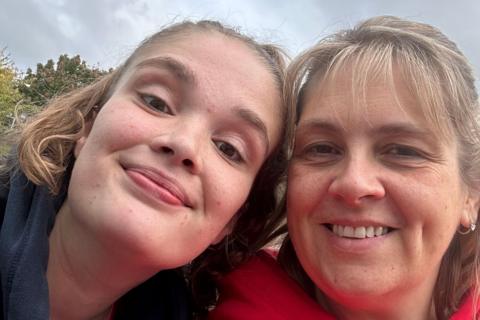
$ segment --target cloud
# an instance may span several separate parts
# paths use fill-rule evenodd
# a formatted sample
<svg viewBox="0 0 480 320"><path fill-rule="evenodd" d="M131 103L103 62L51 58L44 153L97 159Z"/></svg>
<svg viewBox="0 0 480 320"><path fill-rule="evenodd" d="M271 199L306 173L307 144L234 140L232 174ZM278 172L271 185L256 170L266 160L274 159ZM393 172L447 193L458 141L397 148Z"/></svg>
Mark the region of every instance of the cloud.
<svg viewBox="0 0 480 320"><path fill-rule="evenodd" d="M322 37L343 28L350 27L359 21L375 15L390 14L430 23L438 27L451 38L456 41L475 67L480 71L480 34L478 30L477 21L480 16L480 2L473 0L462 0L462 6L448 0L426 0L419 2L415 0L390 1L376 0L355 1L351 0L307 0L297 1L255 0L233 1L209 0L205 1L187 0L168 1L162 0L88 0L78 1L56 0L3 0L0 16L0 47L7 46L12 58L19 68L34 67L39 62L43 63L64 53L71 55L79 54L91 65L99 65L104 68L119 65L142 39L169 23L186 19L216 19L233 26L240 26L243 31L261 40L282 44L292 55L309 46Z"/></svg>
<svg viewBox="0 0 480 320"><path fill-rule="evenodd" d="M133 18L135 13L141 11L137 1L124 0L110 1L97 1L93 0L77 1L43 1L27 0L21 1L7 0L0 16L0 30L10 30L10 32L3 32L0 39L0 46L6 46L17 66L23 69L34 66L39 62L43 62L51 58L55 59L61 54L66 53L70 55L79 54L91 64L99 64L105 67L117 65L120 61L119 57L125 49L131 50L140 39L139 35L142 31L138 29L138 25Z"/></svg>

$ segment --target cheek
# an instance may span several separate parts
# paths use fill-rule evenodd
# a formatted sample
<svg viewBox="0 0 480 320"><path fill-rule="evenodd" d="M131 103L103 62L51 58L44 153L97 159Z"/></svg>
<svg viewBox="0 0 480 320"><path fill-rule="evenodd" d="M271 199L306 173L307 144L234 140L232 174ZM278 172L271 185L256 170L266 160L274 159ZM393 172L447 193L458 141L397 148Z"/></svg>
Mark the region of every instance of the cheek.
<svg viewBox="0 0 480 320"><path fill-rule="evenodd" d="M459 181L447 174L439 175L432 175L431 172L421 173L417 172L416 176L398 176L387 184L391 201L396 209L397 215L404 222L404 230L402 239L406 254L413 259L423 256L428 263L433 264L439 262L451 241L459 224L462 210L462 194Z"/></svg>
<svg viewBox="0 0 480 320"><path fill-rule="evenodd" d="M399 176L389 182L390 190L390 196L402 210L404 218L406 219L407 223L422 222L424 229L443 229L450 230L459 223L460 216L462 211L462 200L463 198L460 181L455 177L450 177L446 174L440 176L428 174L418 174L415 176Z"/></svg>
<svg viewBox="0 0 480 320"><path fill-rule="evenodd" d="M315 226L304 213L299 211L288 209L287 213L288 231L296 254L302 266L312 279L316 279L319 274L322 274L323 266L326 262L327 255L325 255L326 249L322 246L325 242L319 234L318 226Z"/></svg>
<svg viewBox="0 0 480 320"><path fill-rule="evenodd" d="M241 174L230 168L222 170L221 171L222 163L211 162L209 172L213 173L204 179L204 189L207 213L208 214L213 216L213 218L220 216L230 220L246 201L254 179L250 175Z"/></svg>
<svg viewBox="0 0 480 320"><path fill-rule="evenodd" d="M324 183L321 176L319 176L310 170L297 166L291 166L289 171L287 191L287 219L289 232L293 243L299 256L308 257L315 260L313 247L317 241L314 237L316 233L316 225L314 222L314 217L316 210L319 206L325 193Z"/></svg>
<svg viewBox="0 0 480 320"><path fill-rule="evenodd" d="M327 191L327 175L323 173L312 170L308 168L296 165L292 165L289 169L287 183L287 206L289 212L296 212L304 214L311 214L320 203L325 196Z"/></svg>
<svg viewBox="0 0 480 320"><path fill-rule="evenodd" d="M93 143L107 147L110 149L115 150L119 149L125 146L135 144L144 140L152 132L150 124L137 112L133 112L127 108L106 108L98 115L88 139Z"/></svg>

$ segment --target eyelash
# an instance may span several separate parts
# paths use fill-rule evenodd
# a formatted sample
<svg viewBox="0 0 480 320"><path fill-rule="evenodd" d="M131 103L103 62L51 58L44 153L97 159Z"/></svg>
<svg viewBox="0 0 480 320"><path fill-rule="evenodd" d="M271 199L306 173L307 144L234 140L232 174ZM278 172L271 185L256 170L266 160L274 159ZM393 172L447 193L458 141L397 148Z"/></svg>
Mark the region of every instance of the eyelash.
<svg viewBox="0 0 480 320"><path fill-rule="evenodd" d="M327 163L336 159L343 154L342 153L341 149L336 146L329 143L323 142L319 142L317 143L313 143L301 149L297 155L306 159L320 162L321 163Z"/></svg>
<svg viewBox="0 0 480 320"><path fill-rule="evenodd" d="M404 145L396 144L385 146L383 154L390 156L399 158L407 160L408 159L422 159L426 157L424 153L413 147Z"/></svg>
<svg viewBox="0 0 480 320"><path fill-rule="evenodd" d="M390 144L383 147L380 151L380 155L385 161L394 163L398 162L400 165L403 161L407 162L411 161L412 163L424 160L429 158L428 154L411 146L399 144ZM336 160L343 155L343 150L336 146L326 142L320 142L311 144L300 150L300 152L296 155L306 159L323 164L326 164Z"/></svg>
<svg viewBox="0 0 480 320"><path fill-rule="evenodd" d="M147 94L139 93L140 98L145 105L149 108L156 112L163 113L171 115L173 115L173 112L169 105L162 99L150 94ZM151 103L155 101L160 102L160 105L156 104L155 106Z"/></svg>
<svg viewBox="0 0 480 320"><path fill-rule="evenodd" d="M340 154L340 152L334 147L330 145L326 144L316 144L309 146L306 150L306 152L310 154L311 153L322 154Z"/></svg>
<svg viewBox="0 0 480 320"><path fill-rule="evenodd" d="M219 151L221 152L223 156L232 161L236 163L243 163L244 159L239 151L231 144L227 142L218 140L220 141L214 141L214 143ZM222 150L222 146L227 146L230 148L229 151L233 150L234 151L234 155L228 155L226 151Z"/></svg>
<svg viewBox="0 0 480 320"><path fill-rule="evenodd" d="M171 109L166 102L162 99L150 94L146 94L140 93L139 95L144 104L149 108L157 112L172 115L174 114ZM217 141L213 141L220 153L227 159L236 163L241 163L245 162L244 158L235 146L228 142L219 140ZM158 105L152 105L152 101L159 101L162 105L159 107L164 107L160 110ZM225 150L224 148L226 145L229 149ZM234 154L230 154L232 150Z"/></svg>

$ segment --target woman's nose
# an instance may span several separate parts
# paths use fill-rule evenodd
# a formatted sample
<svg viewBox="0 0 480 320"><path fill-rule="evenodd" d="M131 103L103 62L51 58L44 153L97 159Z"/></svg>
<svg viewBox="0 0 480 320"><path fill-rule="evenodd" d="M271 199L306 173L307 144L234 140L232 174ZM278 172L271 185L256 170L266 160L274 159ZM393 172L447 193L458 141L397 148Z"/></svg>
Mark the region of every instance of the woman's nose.
<svg viewBox="0 0 480 320"><path fill-rule="evenodd" d="M202 169L202 163L200 146L201 144L201 136L187 129L188 130L180 130L159 135L152 140L150 147L156 152L167 158L172 164L181 166L194 174L199 173Z"/></svg>
<svg viewBox="0 0 480 320"><path fill-rule="evenodd" d="M328 192L331 196L338 200L343 202L350 207L358 207L371 200L375 200L382 199L385 195L385 188L379 176L379 171L374 159L370 159L365 157L355 157L345 158L343 163L339 164L337 171L337 175L335 175L329 187Z"/></svg>

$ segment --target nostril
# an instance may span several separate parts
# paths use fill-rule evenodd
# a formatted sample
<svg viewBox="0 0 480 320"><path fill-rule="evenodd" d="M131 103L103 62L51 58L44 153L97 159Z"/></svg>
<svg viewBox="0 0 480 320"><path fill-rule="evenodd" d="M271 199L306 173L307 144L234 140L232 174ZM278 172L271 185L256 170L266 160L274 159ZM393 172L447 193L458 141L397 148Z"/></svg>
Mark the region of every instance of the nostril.
<svg viewBox="0 0 480 320"><path fill-rule="evenodd" d="M165 146L162 146L161 149L162 152L166 154L174 154L174 150L169 147Z"/></svg>
<svg viewBox="0 0 480 320"><path fill-rule="evenodd" d="M193 162L189 159L185 159L181 162L187 167L191 167L193 166Z"/></svg>

